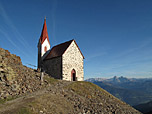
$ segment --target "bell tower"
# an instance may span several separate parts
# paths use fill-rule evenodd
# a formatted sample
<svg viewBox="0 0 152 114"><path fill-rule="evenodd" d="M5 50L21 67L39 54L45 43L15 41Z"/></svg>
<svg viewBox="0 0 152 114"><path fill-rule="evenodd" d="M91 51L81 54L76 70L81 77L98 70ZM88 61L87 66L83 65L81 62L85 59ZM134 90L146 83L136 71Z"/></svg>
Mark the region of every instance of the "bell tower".
<svg viewBox="0 0 152 114"><path fill-rule="evenodd" d="M40 69L43 55L49 50L50 50L50 43L48 35L46 22L46 18L45 16L43 27L40 38L39 37L38 47L37 45L38 49L38 63L37 68Z"/></svg>

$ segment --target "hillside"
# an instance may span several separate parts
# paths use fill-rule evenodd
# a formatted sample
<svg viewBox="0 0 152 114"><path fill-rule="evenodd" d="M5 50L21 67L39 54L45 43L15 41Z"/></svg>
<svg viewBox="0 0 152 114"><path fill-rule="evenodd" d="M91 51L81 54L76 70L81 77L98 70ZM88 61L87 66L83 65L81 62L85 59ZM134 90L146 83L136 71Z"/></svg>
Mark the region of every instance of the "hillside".
<svg viewBox="0 0 152 114"><path fill-rule="evenodd" d="M89 114L103 114L110 113L108 114L117 113L130 114L134 113L141 114L133 108L110 94L106 91L99 87L89 82L72 82L57 80L54 79L45 74L43 83L41 83L40 78L40 72L37 71L22 65L20 58L15 55L10 54L7 50L0 48L0 113L5 114L39 114L43 113L48 114L84 114L82 113Z"/></svg>
<svg viewBox="0 0 152 114"><path fill-rule="evenodd" d="M99 86L109 92L116 97L129 104L133 106L134 105L136 105L148 102L152 100L152 87L151 89L152 84L152 80L151 78L147 79L139 79L133 78L119 77L114 76L114 77L109 79L97 78L93 79L93 78L86 80L87 81L91 82Z"/></svg>
<svg viewBox="0 0 152 114"><path fill-rule="evenodd" d="M147 103L141 104L134 106L132 106L143 113L147 113L145 114L149 113L152 114L149 112L152 112L152 101L151 101Z"/></svg>

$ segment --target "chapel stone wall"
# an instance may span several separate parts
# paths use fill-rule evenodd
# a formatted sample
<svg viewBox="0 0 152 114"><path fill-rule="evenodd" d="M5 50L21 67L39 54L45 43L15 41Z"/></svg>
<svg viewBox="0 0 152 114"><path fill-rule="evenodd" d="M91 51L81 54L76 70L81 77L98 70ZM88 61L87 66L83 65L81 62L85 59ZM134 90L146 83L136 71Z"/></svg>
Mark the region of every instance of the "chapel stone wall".
<svg viewBox="0 0 152 114"><path fill-rule="evenodd" d="M79 81L83 81L84 79L84 74L83 61L83 57L80 51L74 41L73 41L62 56L62 76L63 80L64 80L72 81L71 75L71 71L74 69L76 72L76 80Z"/></svg>
<svg viewBox="0 0 152 114"><path fill-rule="evenodd" d="M62 79L62 64L61 66L62 61L62 57L57 57L55 58L49 59L44 61L45 68L46 72L47 73L51 76L57 79Z"/></svg>

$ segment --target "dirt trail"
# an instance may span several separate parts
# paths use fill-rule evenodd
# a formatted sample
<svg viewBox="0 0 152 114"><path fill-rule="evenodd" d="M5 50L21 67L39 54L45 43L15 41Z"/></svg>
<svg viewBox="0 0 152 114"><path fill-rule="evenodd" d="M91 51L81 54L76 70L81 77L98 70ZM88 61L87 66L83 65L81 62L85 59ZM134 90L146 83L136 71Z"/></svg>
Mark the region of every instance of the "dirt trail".
<svg viewBox="0 0 152 114"><path fill-rule="evenodd" d="M73 82L63 81L59 80L56 84L51 85L46 88L36 91L32 93L28 93L24 95L19 97L19 98L14 99L10 101L5 102L7 103L1 104L0 105L0 114L6 113L7 112L11 113L11 110L18 108L19 108L33 100L38 97L44 94L47 94L49 92L50 95L51 93L54 94L58 93L63 90L61 89L68 85L72 83Z"/></svg>

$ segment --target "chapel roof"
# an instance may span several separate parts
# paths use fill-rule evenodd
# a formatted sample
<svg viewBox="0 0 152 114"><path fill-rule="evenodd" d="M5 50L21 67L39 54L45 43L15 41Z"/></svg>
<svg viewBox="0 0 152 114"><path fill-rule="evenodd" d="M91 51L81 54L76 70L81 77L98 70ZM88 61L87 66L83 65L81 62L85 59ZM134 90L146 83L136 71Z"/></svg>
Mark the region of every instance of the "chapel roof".
<svg viewBox="0 0 152 114"><path fill-rule="evenodd" d="M73 41L75 42L75 43L79 50L80 50L78 46L76 42L75 41L75 40L71 40L66 42L65 42L55 46L51 49L49 53L45 58L44 60L52 59L53 58L62 56L67 49L70 45L72 42ZM82 53L81 50L80 52L82 55L84 59L84 57Z"/></svg>
<svg viewBox="0 0 152 114"><path fill-rule="evenodd" d="M48 35L46 22L46 18L45 17L43 27L40 38L39 40L41 44L45 41L46 37L49 43L50 43Z"/></svg>

